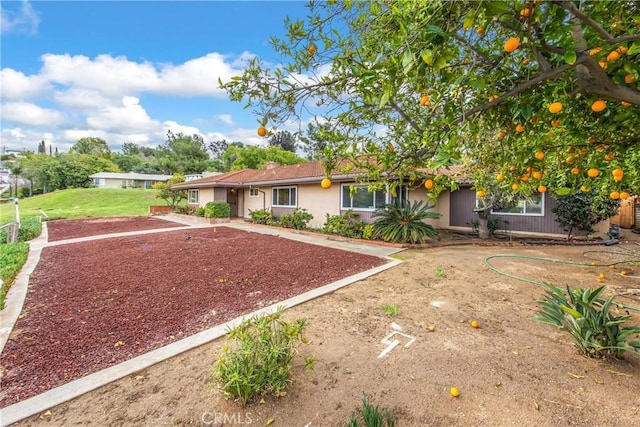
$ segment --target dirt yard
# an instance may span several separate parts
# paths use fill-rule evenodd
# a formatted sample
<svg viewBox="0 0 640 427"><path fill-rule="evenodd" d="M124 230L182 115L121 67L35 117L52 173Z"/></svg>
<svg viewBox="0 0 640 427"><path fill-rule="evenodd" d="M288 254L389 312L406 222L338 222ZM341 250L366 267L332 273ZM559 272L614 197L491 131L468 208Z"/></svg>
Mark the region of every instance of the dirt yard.
<svg viewBox="0 0 640 427"><path fill-rule="evenodd" d="M617 295L620 302L640 307L640 246L637 241L609 247L519 246L456 246L404 251L397 256L405 262L380 274L289 310L287 318L307 317L309 345L302 349L302 355L313 355L317 360L314 371L296 370L294 382L285 397L266 396L244 408L224 399L211 381L211 368L225 339L205 345L113 383L17 424L24 426L39 426L79 424L129 426L268 424L286 426L344 426L351 412L361 406L361 395L366 392L372 402L395 412L399 426L554 426L632 426L640 417L640 356L629 354L624 360L612 361L585 358L577 353L570 337L550 326L529 320L538 312L536 301L542 297L545 289L490 270L484 260L492 255L519 255L523 258L493 258L488 261L503 273L538 281L594 287L601 272L609 293ZM379 359L387 345L380 341L392 332L393 322L409 337L397 335L401 344ZM599 264L582 266L547 262L532 257ZM359 256L344 253L330 262L340 265ZM383 305L398 305L398 316L385 315ZM634 311L630 324L640 325L640 315ZM449 387L459 388L459 398L450 396ZM480 322L477 330L469 326L472 319ZM405 348L411 336L416 342ZM316 275L325 269L313 267ZM613 270L607 266L619 262ZM191 278L182 284L190 286Z"/></svg>

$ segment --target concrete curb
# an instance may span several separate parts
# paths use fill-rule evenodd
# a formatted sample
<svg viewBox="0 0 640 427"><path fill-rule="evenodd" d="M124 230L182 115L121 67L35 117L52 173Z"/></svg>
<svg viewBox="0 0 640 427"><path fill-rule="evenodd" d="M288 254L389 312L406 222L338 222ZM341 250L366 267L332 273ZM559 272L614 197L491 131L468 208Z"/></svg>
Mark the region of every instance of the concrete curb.
<svg viewBox="0 0 640 427"><path fill-rule="evenodd" d="M6 296L6 304L5 309L0 312L0 354L1 354L15 324L21 312L27 295L29 278L39 261L43 247L45 247L48 239L48 230L46 222L43 222L41 235L29 242L29 251L26 263L25 263L8 292Z"/></svg>
<svg viewBox="0 0 640 427"><path fill-rule="evenodd" d="M333 292L350 284L364 279L396 266L402 262L396 259L385 257L389 262L383 265L348 277L264 308L201 332L98 372L86 376L0 410L0 426L6 426L42 412L117 380L184 352L195 348L224 336L230 328L237 325L245 319L259 314L273 312L279 307L289 308Z"/></svg>

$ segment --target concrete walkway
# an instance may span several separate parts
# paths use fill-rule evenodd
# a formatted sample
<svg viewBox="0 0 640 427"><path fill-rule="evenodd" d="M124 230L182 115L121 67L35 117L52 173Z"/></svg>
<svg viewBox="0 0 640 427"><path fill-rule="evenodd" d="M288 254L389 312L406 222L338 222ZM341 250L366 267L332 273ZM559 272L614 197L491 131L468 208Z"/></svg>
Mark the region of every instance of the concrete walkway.
<svg viewBox="0 0 640 427"><path fill-rule="evenodd" d="M386 258L389 262L381 266L362 272L275 304L209 329L103 370L78 379L0 410L0 426L7 426L21 420L43 412L53 407L160 362L224 336L229 328L239 324L244 318L275 311L279 307L292 307L329 293L398 265L401 261L388 257L404 249L399 248L353 242L322 236L254 225L242 222L233 222L221 224L209 224L169 215L161 218L181 223L186 227L181 227L120 233L65 240L47 243L48 237L46 223L43 223L43 231L40 237L31 241L28 260L7 295L7 308L1 312L0 323L0 352L1 352L22 309L27 292L29 277L38 263L42 249L47 246L55 246L79 242L132 235L223 226L245 231L274 235L311 244L335 248L353 252Z"/></svg>

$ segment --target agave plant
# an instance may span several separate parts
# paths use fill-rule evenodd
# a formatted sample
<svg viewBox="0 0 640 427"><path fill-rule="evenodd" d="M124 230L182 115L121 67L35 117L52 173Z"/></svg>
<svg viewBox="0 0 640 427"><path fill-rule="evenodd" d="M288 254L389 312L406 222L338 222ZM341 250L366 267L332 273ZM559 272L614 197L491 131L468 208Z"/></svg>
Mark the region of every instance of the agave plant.
<svg viewBox="0 0 640 427"><path fill-rule="evenodd" d="M611 308L616 306L612 297L605 300L599 297L605 288L604 286L594 289L571 289L567 286L566 292L562 289L549 284L545 301L538 301L542 308L539 316L531 319L555 326L571 335L580 351L586 355L594 357L600 356L617 358L622 356L625 351L629 351L640 354L640 340L631 338L640 334L640 327L635 326L623 328L622 324L629 319L631 315L616 316L611 312Z"/></svg>
<svg viewBox="0 0 640 427"><path fill-rule="evenodd" d="M433 226L424 222L427 219L436 219L440 217L440 214L432 211L433 205L426 204L424 201L414 201L412 204L405 200L398 200L375 211L372 218L376 218L372 225L374 236L387 242L416 244L423 243L428 239L439 240L439 233Z"/></svg>

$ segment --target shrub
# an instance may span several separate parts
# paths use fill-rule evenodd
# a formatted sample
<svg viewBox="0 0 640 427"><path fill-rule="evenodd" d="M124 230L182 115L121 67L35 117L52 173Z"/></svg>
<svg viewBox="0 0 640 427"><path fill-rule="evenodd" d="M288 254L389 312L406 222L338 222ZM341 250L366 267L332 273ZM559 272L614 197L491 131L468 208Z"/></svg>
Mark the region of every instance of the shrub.
<svg viewBox="0 0 640 427"><path fill-rule="evenodd" d="M229 203L225 202L217 201L212 202L208 202L204 207L205 211L205 218L229 218L231 213L231 209Z"/></svg>
<svg viewBox="0 0 640 427"><path fill-rule="evenodd" d="M373 224L374 238L380 238L387 242L416 244L425 242L428 239L439 240L439 235L436 229L432 225L422 222L426 219L435 218L439 218L440 214L429 210L434 206L426 204L424 201L415 201L413 204L403 200L399 200L395 202L375 211L372 217L377 218Z"/></svg>
<svg viewBox="0 0 640 427"><path fill-rule="evenodd" d="M228 346L224 347L213 369L213 376L227 397L239 400L243 407L255 396L270 393L281 396L292 381L290 377L291 363L301 343L308 343L304 335L306 324L306 319L298 319L290 324L282 319L284 308L279 308L275 313L259 315L244 321L236 327L231 329L228 334L228 339L235 341L236 346L232 349ZM304 366L313 368L313 359L308 357Z"/></svg>
<svg viewBox="0 0 640 427"><path fill-rule="evenodd" d="M369 240L373 238L373 225L371 224L367 224L363 227L362 238L368 240Z"/></svg>
<svg viewBox="0 0 640 427"><path fill-rule="evenodd" d="M271 224L273 221L273 214L269 210L265 209L258 210L249 210L250 217L252 222L258 224Z"/></svg>
<svg viewBox="0 0 640 427"><path fill-rule="evenodd" d="M195 209L194 208L189 206L180 205L174 207L174 211L179 214L189 215L193 215L195 213Z"/></svg>
<svg viewBox="0 0 640 427"><path fill-rule="evenodd" d="M41 234L42 230L42 225L40 219L37 217L29 217L22 220L18 234L18 242L23 242L31 240L37 237ZM8 227L4 227L0 232L0 244L7 242L7 237Z"/></svg>
<svg viewBox="0 0 640 427"><path fill-rule="evenodd" d="M2 279L3 283L0 289L0 310L5 308L5 299L6 293L15 280L15 279L25 262L26 262L29 250L29 244L22 242L6 244L0 245L0 278Z"/></svg>
<svg viewBox="0 0 640 427"><path fill-rule="evenodd" d="M558 223L568 234L567 238L570 238L574 230L590 233L594 231L593 226L599 222L608 218L616 214L619 206L619 201L608 198L596 198L587 193L579 192L575 194L557 197L557 204L553 209Z"/></svg>
<svg viewBox="0 0 640 427"><path fill-rule="evenodd" d="M362 397L363 406L361 410L359 416L352 412L351 417L346 427L357 427L361 425L359 421L363 421L365 427L391 427L395 426L396 420L396 416L388 410L377 406L370 403L368 398L364 393Z"/></svg>
<svg viewBox="0 0 640 427"><path fill-rule="evenodd" d="M206 212L205 208L201 207L199 207L195 209L194 214L195 216L204 217Z"/></svg>
<svg viewBox="0 0 640 427"><path fill-rule="evenodd" d="M303 230L307 228L307 224L314 218L306 209L302 208L297 208L291 213L282 215L278 220L279 225L286 228L291 228L299 230Z"/></svg>
<svg viewBox="0 0 640 427"><path fill-rule="evenodd" d="M347 210L344 214L331 216L327 212L326 217L326 221L323 226L322 231L329 234L333 234L351 238L362 238L365 225L363 221L359 220L359 215L352 210Z"/></svg>
<svg viewBox="0 0 640 427"><path fill-rule="evenodd" d="M553 325L570 334L581 352L587 356L598 357L621 357L626 350L640 354L640 340L628 340L635 335L640 334L640 327L634 327L622 328L621 325L629 319L631 315L615 316L609 310L614 303L613 297L605 300L599 297L605 288L605 285L594 290L581 288L571 289L567 286L566 290L548 284L548 289L545 300L538 303L543 307L538 317L533 318L533 320Z"/></svg>

